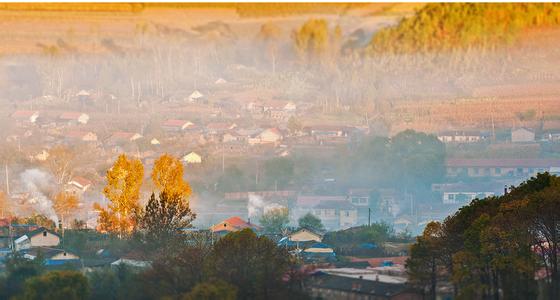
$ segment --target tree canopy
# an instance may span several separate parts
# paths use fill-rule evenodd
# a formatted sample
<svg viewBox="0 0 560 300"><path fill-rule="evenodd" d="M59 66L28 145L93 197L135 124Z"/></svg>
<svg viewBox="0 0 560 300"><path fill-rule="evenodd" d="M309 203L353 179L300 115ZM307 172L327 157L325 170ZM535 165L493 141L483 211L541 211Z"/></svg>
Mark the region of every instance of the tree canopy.
<svg viewBox="0 0 560 300"><path fill-rule="evenodd" d="M373 37L368 47L368 52L372 54L387 53L413 53L435 51L447 51L470 48L492 48L513 43L523 30L535 27L560 24L560 5L551 3L431 3L424 6L411 17L402 19L397 26L381 29Z"/></svg>
<svg viewBox="0 0 560 300"><path fill-rule="evenodd" d="M407 267L412 282L428 291L432 295L440 280L444 280L452 283L460 299L487 298L492 297L496 299L524 299L537 298L537 282L534 275L540 270L544 279L543 283L545 296L555 300L560 294L559 260L558 255L560 239L560 178L544 172L511 189L506 195L474 200L441 223L430 223L411 249Z"/></svg>

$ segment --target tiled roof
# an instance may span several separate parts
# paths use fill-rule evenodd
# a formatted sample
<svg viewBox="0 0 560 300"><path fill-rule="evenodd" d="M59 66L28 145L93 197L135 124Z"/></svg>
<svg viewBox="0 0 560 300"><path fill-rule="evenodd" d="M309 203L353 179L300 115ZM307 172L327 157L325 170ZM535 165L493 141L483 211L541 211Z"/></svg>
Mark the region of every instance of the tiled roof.
<svg viewBox="0 0 560 300"><path fill-rule="evenodd" d="M35 114L39 112L37 111L17 111L10 115L14 118L29 118Z"/></svg>
<svg viewBox="0 0 560 300"><path fill-rule="evenodd" d="M80 116L84 113L76 112L65 112L60 115L60 119L67 120L76 120L80 118Z"/></svg>
<svg viewBox="0 0 560 300"><path fill-rule="evenodd" d="M519 167L533 167L539 168L556 167L560 167L560 159L449 159L445 162L447 167L510 167L514 168Z"/></svg>

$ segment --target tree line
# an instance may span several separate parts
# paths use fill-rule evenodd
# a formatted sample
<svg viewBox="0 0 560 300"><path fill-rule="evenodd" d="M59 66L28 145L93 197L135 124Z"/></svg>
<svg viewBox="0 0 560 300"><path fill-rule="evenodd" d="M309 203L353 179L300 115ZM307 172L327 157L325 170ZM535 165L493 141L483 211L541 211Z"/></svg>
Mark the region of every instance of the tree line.
<svg viewBox="0 0 560 300"><path fill-rule="evenodd" d="M405 18L396 26L382 29L373 36L367 50L368 54L395 53L403 53L410 54L419 52L442 51L448 51L471 48L493 48L505 45L511 45L523 30L538 27L556 25L560 24L560 5L552 3L429 3L409 18Z"/></svg>
<svg viewBox="0 0 560 300"><path fill-rule="evenodd" d="M516 187L511 187L507 194L480 199L476 199L442 222L430 222L410 250L410 257L406 265L412 282L425 290L430 299L435 299L437 288L444 286L451 287L458 299L536 299L538 294L545 299L558 299L560 295L559 249L560 245L560 177L543 172Z"/></svg>

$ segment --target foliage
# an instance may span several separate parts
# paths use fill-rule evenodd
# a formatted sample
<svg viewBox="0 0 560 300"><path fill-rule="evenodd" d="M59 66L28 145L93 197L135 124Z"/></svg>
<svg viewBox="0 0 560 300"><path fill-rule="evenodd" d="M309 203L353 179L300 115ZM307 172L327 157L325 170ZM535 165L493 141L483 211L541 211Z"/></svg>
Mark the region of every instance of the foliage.
<svg viewBox="0 0 560 300"><path fill-rule="evenodd" d="M323 19L311 19L304 24L300 29L294 32L293 36L295 43L295 49L301 59L306 62L315 60L318 58L323 58L328 50L329 44L329 34L327 21Z"/></svg>
<svg viewBox="0 0 560 300"><path fill-rule="evenodd" d="M265 181L269 187L271 186L277 189L281 189L286 187L290 182L293 178L294 174L294 162L288 158L281 157L271 159L265 162L264 167L264 176Z"/></svg>
<svg viewBox="0 0 560 300"><path fill-rule="evenodd" d="M298 220L298 224L300 228L306 228L317 232L321 232L324 231L324 227L320 219L311 213L307 213L307 214L303 216Z"/></svg>
<svg viewBox="0 0 560 300"><path fill-rule="evenodd" d="M326 243L341 247L355 246L364 243L372 243L380 245L389 239L393 234L392 228L389 224L381 222L382 223L374 223L369 226L366 225L362 226L334 232L328 232L324 237L323 241Z"/></svg>
<svg viewBox="0 0 560 300"><path fill-rule="evenodd" d="M8 299L22 292L24 283L27 279L41 274L44 270L42 257L38 257L34 260L25 259L20 253L14 253L7 257L5 264L6 266L6 276L0 280L0 299Z"/></svg>
<svg viewBox="0 0 560 300"><path fill-rule="evenodd" d="M183 234L183 230L192 227L191 223L195 219L196 215L191 210L188 201L182 195L177 193L168 195L166 192L161 192L157 200L153 192L144 210L140 210L136 217L139 228L146 239L146 241L159 248L166 247L168 243L180 240Z"/></svg>
<svg viewBox="0 0 560 300"><path fill-rule="evenodd" d="M372 185L405 189L409 191L429 191L432 183L441 181L445 173L445 145L433 135L406 130L391 138L375 137L368 139L359 144L357 148L349 153L347 159L341 159L340 163L341 173L347 175L342 177L351 179L349 184Z"/></svg>
<svg viewBox="0 0 560 300"><path fill-rule="evenodd" d="M73 271L52 271L40 276L29 279L25 284L25 291L21 299L37 300L42 299L62 299L75 300L86 299L89 293L89 288L87 278L79 272Z"/></svg>
<svg viewBox="0 0 560 300"><path fill-rule="evenodd" d="M422 235L411 248L411 256L407 263L407 268L412 282L427 288L431 295L440 279L452 282L460 299L482 298L525 299L537 298L537 282L534 275L539 269L545 274L543 284L545 294L554 299L560 295L560 278L558 270L558 255L560 238L559 214L560 216L560 178L544 172L530 179L518 186L511 189L506 195L480 200L476 199L440 224L431 222Z"/></svg>
<svg viewBox="0 0 560 300"><path fill-rule="evenodd" d="M549 3L545 4L539 3L430 3L418 11L412 17L403 19L397 26L383 29L377 32L372 39L368 48L368 53L384 53L388 52L401 53L411 53L435 51L449 51L457 49L474 48L492 48L502 45L512 44L523 30L535 27L555 25L560 24L560 5Z"/></svg>
<svg viewBox="0 0 560 300"><path fill-rule="evenodd" d="M288 121L287 127L290 131L292 134L296 134L302 130L303 129L303 125L301 121L295 117L293 116L291 116Z"/></svg>
<svg viewBox="0 0 560 300"><path fill-rule="evenodd" d="M247 178L243 171L235 165L231 166L227 166L223 173L218 179L218 184L217 186L219 191L224 192L236 192L246 190L247 186Z"/></svg>
<svg viewBox="0 0 560 300"><path fill-rule="evenodd" d="M205 282L197 284L191 291L185 294L182 298L184 300L224 300L235 300L237 293L237 288L223 281L218 280L214 282Z"/></svg>
<svg viewBox="0 0 560 300"><path fill-rule="evenodd" d="M155 161L151 176L153 182L156 188L161 192L173 197L177 195L184 198L188 198L192 192L188 183L184 181L183 177L184 175L184 170L182 162L178 159L168 154L164 154Z"/></svg>
<svg viewBox="0 0 560 300"><path fill-rule="evenodd" d="M15 224L20 224L35 225L46 228L52 230L56 229L56 225L54 221L44 215L40 214L34 214L30 216L25 218L17 218L12 221Z"/></svg>
<svg viewBox="0 0 560 300"><path fill-rule="evenodd" d="M135 226L134 219L134 212L138 207L139 195L144 173L143 166L139 160L133 159L129 159L126 155L122 154L118 158L114 165L107 173L107 185L103 191L104 194L110 202L107 209L103 208L97 204L95 208L100 211L98 225L100 230L115 233L122 235L130 234L133 230Z"/></svg>
<svg viewBox="0 0 560 300"><path fill-rule="evenodd" d="M264 229L264 232L277 234L282 233L282 230L287 227L290 220L289 217L289 212L287 208L274 208L264 213L259 220Z"/></svg>
<svg viewBox="0 0 560 300"><path fill-rule="evenodd" d="M67 192L59 192L54 198L53 207L57 215L61 220L64 226L64 220L77 209L79 204L77 196L75 194Z"/></svg>
<svg viewBox="0 0 560 300"><path fill-rule="evenodd" d="M412 245L410 250L411 256L406 263L407 271L412 279L411 283L422 288L423 290L427 290L430 299L436 299L436 292L437 280L439 276L440 256L438 252L441 247L442 225L437 222L431 222L426 227L422 236L418 237L416 243Z"/></svg>
<svg viewBox="0 0 560 300"><path fill-rule="evenodd" d="M139 274L133 272L130 268L125 265L120 265L115 268L107 268L96 270L88 274L88 280L91 287L91 293L89 299L96 300L136 299L149 299L142 292L143 283L140 279Z"/></svg>
<svg viewBox="0 0 560 300"><path fill-rule="evenodd" d="M289 256L285 249L277 247L274 242L265 237L258 237L251 229L245 229L240 231L231 233L220 239L214 246L214 248L206 262L206 271L209 279L221 279L237 287L238 291L237 296L238 299L272 299L276 293L284 287L282 283L282 277L290 266Z"/></svg>
<svg viewBox="0 0 560 300"><path fill-rule="evenodd" d="M194 244L184 245L175 251L169 252L165 255L160 257L153 262L152 267L140 276L144 284L142 289L144 294L151 298L172 297L178 297L182 294L186 293L199 283L204 280L204 264L211 250L208 243L203 242Z"/></svg>

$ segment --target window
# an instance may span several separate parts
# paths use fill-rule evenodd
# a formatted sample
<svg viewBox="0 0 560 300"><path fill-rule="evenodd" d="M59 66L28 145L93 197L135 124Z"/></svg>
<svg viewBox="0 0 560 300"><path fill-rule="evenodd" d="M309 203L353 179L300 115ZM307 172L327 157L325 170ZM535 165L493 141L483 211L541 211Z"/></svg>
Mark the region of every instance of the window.
<svg viewBox="0 0 560 300"><path fill-rule="evenodd" d="M47 231L43 231L43 237L46 237L47 235Z"/></svg>

